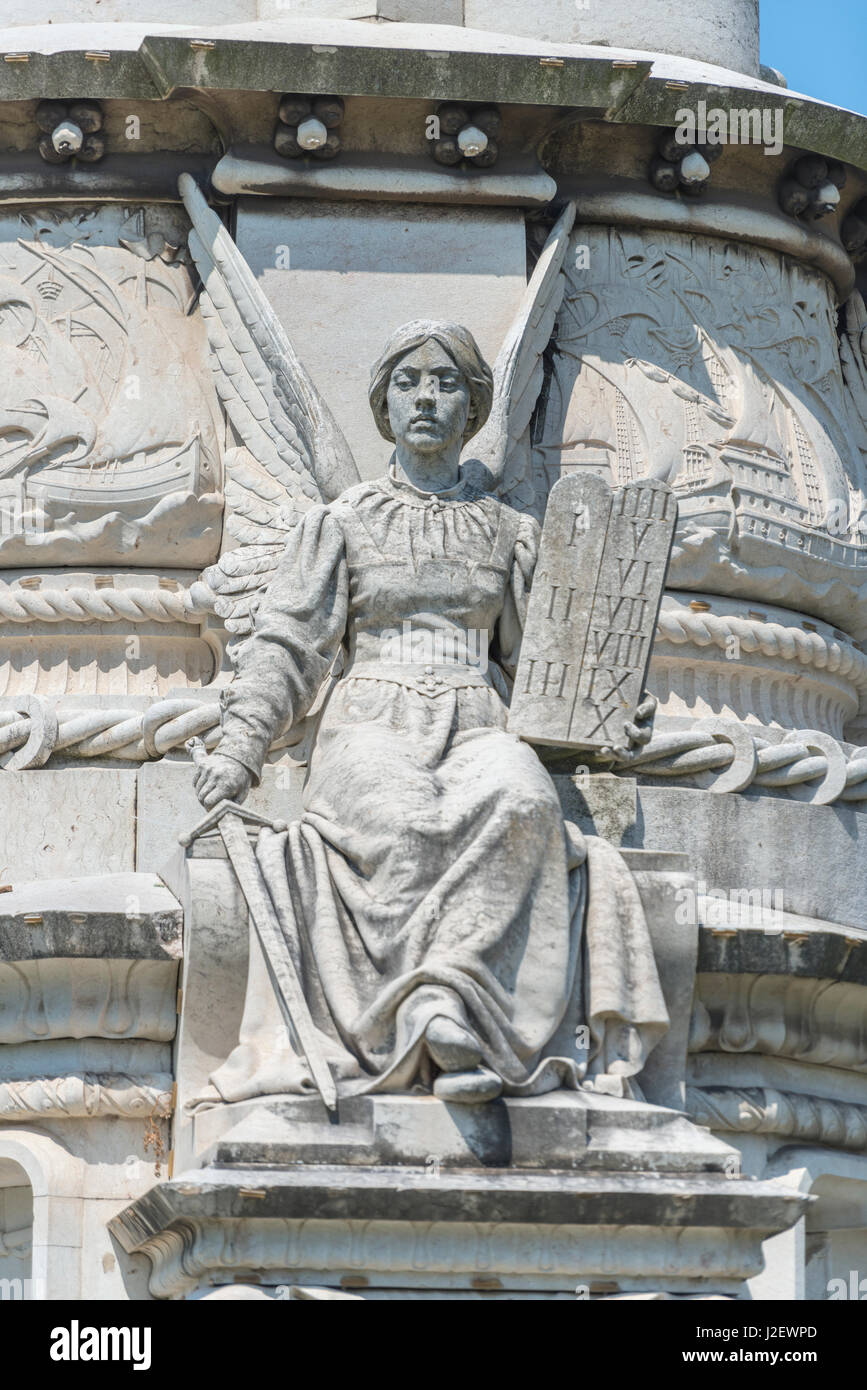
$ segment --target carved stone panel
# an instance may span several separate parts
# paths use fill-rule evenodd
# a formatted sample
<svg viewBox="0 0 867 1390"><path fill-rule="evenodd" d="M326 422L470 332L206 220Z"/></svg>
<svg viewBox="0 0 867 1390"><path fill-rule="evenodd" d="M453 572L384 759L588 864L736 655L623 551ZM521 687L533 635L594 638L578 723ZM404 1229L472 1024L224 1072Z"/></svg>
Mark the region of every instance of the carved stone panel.
<svg viewBox="0 0 867 1390"><path fill-rule="evenodd" d="M133 208L110 204L99 206L4 209L0 215L0 369L4 383L0 422L0 567L204 565L216 557L220 534L220 419L207 362L207 352L184 248L187 226L179 209L155 206Z"/></svg>
<svg viewBox="0 0 867 1390"><path fill-rule="evenodd" d="M555 486L549 502L509 717L509 729L534 742L589 748L626 744L625 724L633 718L642 695L677 513L673 492L665 483L649 480L612 491L602 479L589 475L565 477Z"/></svg>
<svg viewBox="0 0 867 1390"><path fill-rule="evenodd" d="M867 567L867 421L859 408L865 375L858 333L851 331L838 341L837 308L831 283L821 273L780 254L738 243L677 233L581 226L574 229L572 253L566 260L567 288L559 318L551 381L535 437L536 488L543 498L563 472L589 471L617 484L652 475L670 482L679 495L679 523L669 580L674 587L763 598L828 619L857 636L867 632L867 604L862 583ZM851 307L847 322L857 327L858 316Z"/></svg>

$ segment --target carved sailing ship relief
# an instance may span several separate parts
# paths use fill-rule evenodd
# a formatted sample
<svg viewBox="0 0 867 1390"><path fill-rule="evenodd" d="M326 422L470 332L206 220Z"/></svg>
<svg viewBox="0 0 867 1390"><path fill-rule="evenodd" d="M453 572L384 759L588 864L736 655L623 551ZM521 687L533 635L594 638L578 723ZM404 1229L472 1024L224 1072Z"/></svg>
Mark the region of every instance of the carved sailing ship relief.
<svg viewBox="0 0 867 1390"><path fill-rule="evenodd" d="M185 234L175 211L104 207L66 212L25 211L17 216L17 238L8 231L0 269L0 360L6 384L0 422L0 495L7 521L0 539L0 564L163 564L200 565L214 558L219 540L220 498L219 413L204 362L203 337L194 309L195 291L179 247Z"/></svg>
<svg viewBox="0 0 867 1390"><path fill-rule="evenodd" d="M857 369L848 391L840 370L840 353L855 361L847 339L838 345L835 308L824 277L775 253L672 234L661 249L637 233L584 226L572 236L589 247L594 273L591 291L576 258L566 257L567 289L558 320L552 378L533 444L537 495L545 496L561 474L586 469L617 485L651 475L669 482L679 495L679 523L670 582L680 588L756 596L756 577L763 572L776 600L814 613L819 586L827 609L818 615L847 623L864 602L858 592L867 561L862 513L867 479L858 446ZM857 612L859 630L867 632L867 612Z"/></svg>

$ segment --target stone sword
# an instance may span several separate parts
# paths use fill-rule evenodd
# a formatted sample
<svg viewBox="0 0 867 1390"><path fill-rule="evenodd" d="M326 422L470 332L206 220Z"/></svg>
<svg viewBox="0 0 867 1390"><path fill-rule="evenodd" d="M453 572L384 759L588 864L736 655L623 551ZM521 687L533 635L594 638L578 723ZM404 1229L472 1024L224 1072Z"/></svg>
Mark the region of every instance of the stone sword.
<svg viewBox="0 0 867 1390"><path fill-rule="evenodd" d="M281 924L264 881L245 827L245 822L268 826L276 831L287 828L284 822L272 822L224 799L190 832L178 838L185 847L198 836L215 826L219 829L226 851L251 915L263 952L271 970L284 1011L299 1042L315 1084L327 1109L336 1113L338 1102L336 1086L323 1052ZM186 747L195 765L200 767L207 755L203 740L194 737L187 742Z"/></svg>

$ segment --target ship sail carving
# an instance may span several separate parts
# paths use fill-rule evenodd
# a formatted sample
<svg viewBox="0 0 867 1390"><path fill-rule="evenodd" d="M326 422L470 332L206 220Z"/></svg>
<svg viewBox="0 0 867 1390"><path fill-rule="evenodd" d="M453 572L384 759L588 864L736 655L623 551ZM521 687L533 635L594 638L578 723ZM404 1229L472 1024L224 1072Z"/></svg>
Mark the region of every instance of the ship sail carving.
<svg viewBox="0 0 867 1390"><path fill-rule="evenodd" d="M222 418L207 365L205 335L194 308L195 292L190 270L175 253L184 236L172 234L171 222L184 216L176 210L128 210L116 206L91 210L26 212L17 219L27 234L7 238L0 266L0 371L4 385L0 410L0 502L40 509L38 535L0 535L0 559L4 565L32 559L38 549L47 563L74 563L86 553L88 562L149 564L171 551L193 562L209 562L219 545Z"/></svg>

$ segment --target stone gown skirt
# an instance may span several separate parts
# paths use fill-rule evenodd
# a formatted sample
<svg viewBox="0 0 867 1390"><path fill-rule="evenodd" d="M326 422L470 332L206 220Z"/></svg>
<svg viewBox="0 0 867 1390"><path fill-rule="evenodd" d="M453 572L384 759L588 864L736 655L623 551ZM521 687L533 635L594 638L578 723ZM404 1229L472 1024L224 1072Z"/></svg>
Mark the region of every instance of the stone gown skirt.
<svg viewBox="0 0 867 1390"><path fill-rule="evenodd" d="M424 1042L425 1025L437 1015L454 1019L473 1035L486 1065L502 1078L505 1094L524 1095L580 1084L585 1075L605 1076L626 1087L669 1024L643 911L631 874L615 849L565 822L553 782L532 748L505 730L507 708L488 683L447 688L435 696L393 681L349 675L336 684L324 709L310 762L301 818L281 834L262 828L256 853L340 1095L428 1090L435 1073ZM312 1077L280 1003L255 933L252 929L247 995L238 1045L212 1078L205 1102L315 1091Z"/></svg>

